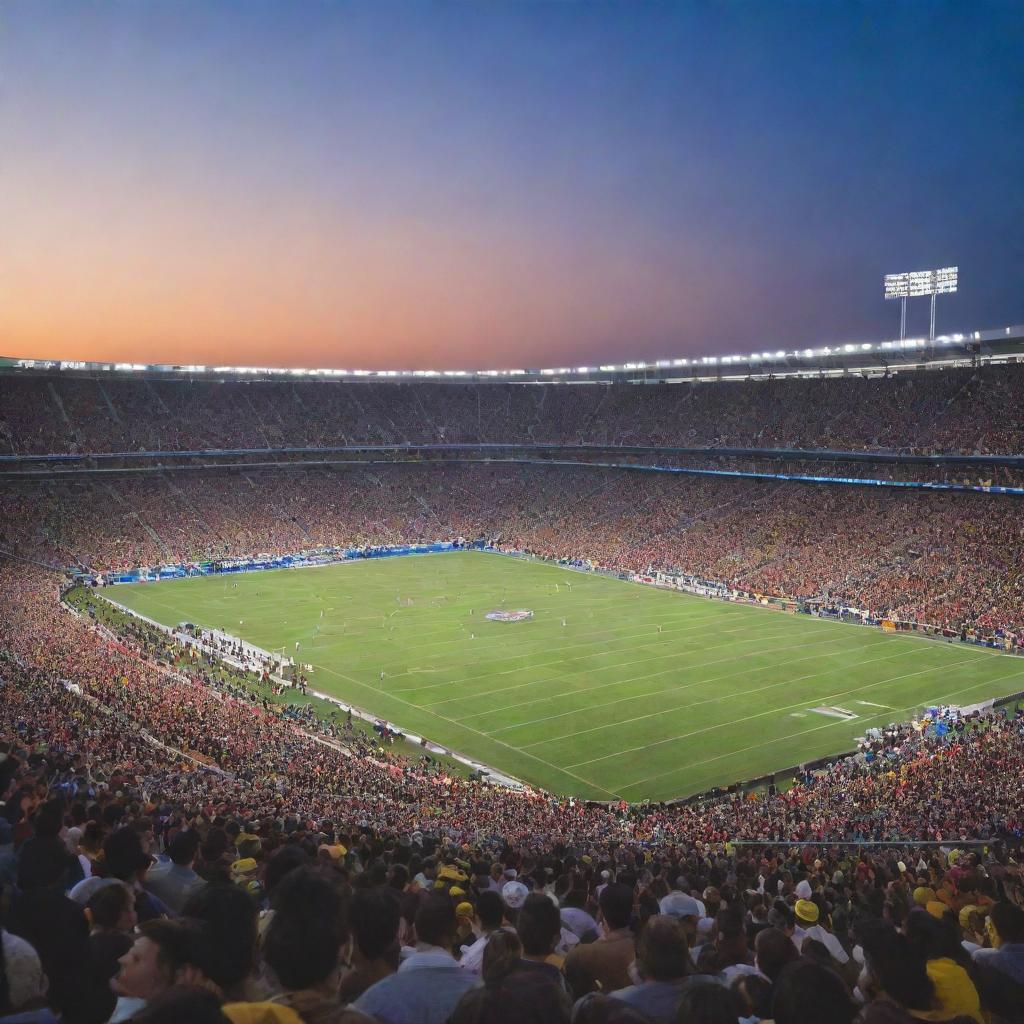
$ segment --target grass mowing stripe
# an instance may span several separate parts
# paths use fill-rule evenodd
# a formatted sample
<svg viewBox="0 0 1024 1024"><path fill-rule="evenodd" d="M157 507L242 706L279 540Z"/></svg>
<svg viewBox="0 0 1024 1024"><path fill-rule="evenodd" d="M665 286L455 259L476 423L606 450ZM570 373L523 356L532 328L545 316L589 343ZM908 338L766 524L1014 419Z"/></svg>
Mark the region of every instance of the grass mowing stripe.
<svg viewBox="0 0 1024 1024"><path fill-rule="evenodd" d="M559 773L567 775L586 785L591 786L614 798L619 800L619 794L598 786L585 778L565 768L561 767L499 740L491 741L536 761ZM456 728L462 728L475 733L485 739L490 738L470 727L464 726L435 712L419 708L415 705L409 704L409 706L438 718ZM365 686L359 681L336 670L327 670L357 685Z"/></svg>
<svg viewBox="0 0 1024 1024"><path fill-rule="evenodd" d="M746 672L760 671L760 667L756 667L676 687L639 694L589 706L586 711L601 709L619 704L627 701L662 695L669 693L673 694L712 682L735 677ZM748 696L755 693L760 693L778 686L786 685L838 671L849 671L848 666L838 666L834 668L797 677L789 677L766 686L730 693L730 697ZM577 709L555 715L547 716L503 727L488 735L526 726L531 726L545 722L578 714ZM825 654L817 654L778 663L776 667L785 667L805 661L828 657L835 657L851 653L851 651L844 650ZM903 657L916 652L910 651L902 651L882 657L859 662L862 665ZM641 681L652 676L641 676L629 681ZM684 706L690 708L706 702L695 702ZM574 737L584 734L589 730L575 731Z"/></svg>
<svg viewBox="0 0 1024 1024"><path fill-rule="evenodd" d="M623 792L638 786L646 785L653 781L673 774L681 770L690 770L723 758L750 751L772 743L783 742L828 728L835 728L847 723L832 721L810 729L778 737L738 750L729 750L710 758L695 762L688 762L687 765L655 776L651 776L620 787ZM966 688L957 690L937 699L937 703L944 704L968 693L985 683L980 683ZM866 723L880 719L891 719L892 712L898 709L888 708L885 711L865 718L860 716L857 721ZM998 678L1005 680L1024 675L1024 669Z"/></svg>
<svg viewBox="0 0 1024 1024"><path fill-rule="evenodd" d="M569 768L581 767L636 750L645 749L723 728L731 724L737 725L773 714L807 706L808 701L803 700L794 704L773 708L767 711L722 723L712 725L687 733L653 742L641 747L636 747L618 751L601 757L569 765ZM817 699L822 702L847 696L903 679L933 671L930 668L873 681L865 685L833 693ZM613 723L603 728L616 728L634 721L646 720L652 717L662 717L661 714L639 716L635 719ZM968 664L969 660L954 662L949 667Z"/></svg>
<svg viewBox="0 0 1024 1024"><path fill-rule="evenodd" d="M715 659L711 661L698 663L694 668L702 668L718 664L727 664L753 657L761 657L774 652L792 649L793 645L779 648L765 648L728 658ZM762 642L767 639L777 639L781 637L792 637L788 632L764 637L753 638L745 641L730 641L724 644L705 647L705 651L718 649L722 647L733 647L741 643ZM503 688L487 691L486 696L534 685L542 685L553 680L544 678ZM679 670L677 665L665 670L634 677L629 677L629 681L652 678ZM649 661L660 661L672 656L667 654L647 659L633 659L629 664L634 665ZM519 707L549 699L550 695L517 705L511 705L495 710L507 710L512 707ZM592 692L607 686L618 685L627 680L617 680L610 683L589 687L587 692ZM453 697L443 701L422 705L426 707L432 707L442 703L447 703L467 698L461 697ZM562 673L561 676L582 674L593 670L587 668ZM800 647L805 648L816 645L803 643ZM836 641L826 640L819 643L831 643Z"/></svg>

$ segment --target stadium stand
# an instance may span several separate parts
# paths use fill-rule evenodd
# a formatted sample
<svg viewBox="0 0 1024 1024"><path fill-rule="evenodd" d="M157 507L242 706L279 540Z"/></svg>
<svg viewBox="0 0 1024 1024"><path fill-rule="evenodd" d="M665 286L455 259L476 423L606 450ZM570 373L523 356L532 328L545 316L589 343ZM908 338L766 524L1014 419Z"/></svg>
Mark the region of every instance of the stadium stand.
<svg viewBox="0 0 1024 1024"><path fill-rule="evenodd" d="M1018 498L638 474L596 467L423 464L130 475L123 472L5 483L0 498L0 666L0 1020L405 1022L576 1021L1011 1022L1024 1020L1024 713L1012 707L960 721L950 738L894 726L869 749L801 777L785 792L719 793L683 804L598 804L459 778L432 758L402 755L340 722L293 714L174 649L146 626L119 633L60 602L65 576L47 566L107 569L345 544L482 536L517 550L629 569L678 568L754 592L843 601L884 615L1019 638L1024 612L1024 526ZM900 380L793 381L686 388L519 388L509 385L354 385L41 379L4 381L3 436L11 453L492 440L721 444L1020 454L1021 369L1003 367Z"/></svg>

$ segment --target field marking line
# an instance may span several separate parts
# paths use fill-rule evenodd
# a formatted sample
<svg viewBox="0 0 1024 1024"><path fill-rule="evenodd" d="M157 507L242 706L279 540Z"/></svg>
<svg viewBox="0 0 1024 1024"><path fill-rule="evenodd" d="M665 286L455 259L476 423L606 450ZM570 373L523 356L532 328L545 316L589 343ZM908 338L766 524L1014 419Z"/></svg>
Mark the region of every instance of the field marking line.
<svg viewBox="0 0 1024 1024"><path fill-rule="evenodd" d="M627 683L657 678L669 672L679 670L677 666L670 669L629 677L595 685L584 690L574 689L555 694L551 694L518 703L467 715L466 718L473 718L496 712L509 710L551 700L557 700L563 697L580 696L588 696L598 690ZM764 654L782 653L797 647L804 649L822 644L826 644L836 642L831 640L824 640L814 644L790 645L749 652L735 657L702 662L689 666L689 670L696 671L715 665L738 661ZM760 665L740 670L698 681L692 685L699 685L733 677L738 675L761 670ZM880 644L876 643L853 649L844 648L827 655L813 655L808 657L833 656L847 653L854 654ZM806 659L795 659L791 661L778 662L771 666L794 664ZM594 705L594 707L606 706L634 698L628 697L612 701L605 705ZM661 689L640 696L651 696L672 691ZM580 709L548 717L560 717L563 715L580 714ZM554 681L555 676L539 682ZM589 707L581 711L590 711ZM537 719L543 721L548 719Z"/></svg>
<svg viewBox="0 0 1024 1024"><path fill-rule="evenodd" d="M631 700L663 695L671 696L684 690L725 679L734 678L739 675L762 670L758 666L702 680L667 690L664 689L617 699L613 701L592 705L584 709L577 709L509 726L502 727L489 735L560 718L576 715L611 706ZM845 666L839 666L820 673L813 673L800 677L789 677L763 687L733 692L725 695L726 699L755 693L778 686L786 685L812 678L817 675L847 670ZM852 652L842 651L815 654L804 657L776 663L772 668L794 665L806 660L839 656ZM903 657L914 652L908 651L901 651L894 654L889 654L882 657L858 661L857 666ZM641 676L631 680L624 680L621 682L637 681L654 676ZM587 695L591 691L572 691L577 695ZM702 701L682 707L698 706L706 702ZM679 708L664 708L663 711L683 709ZM884 705L872 705L878 707L887 707ZM560 699L555 697L540 699ZM718 697L712 700L720 700L724 698ZM878 643L869 646L880 646ZM573 735L582 735L578 732ZM475 715L467 717L479 717Z"/></svg>
<svg viewBox="0 0 1024 1024"><path fill-rule="evenodd" d="M446 699L421 706L431 707L462 700L472 699L478 697L490 697L496 694L524 688L529 686L540 685L570 676L584 674L594 670L588 667L584 667L570 672L561 673L556 676L537 678L530 681L509 686ZM787 632L741 640L731 640L721 644L711 645L701 649L705 652L725 648L733 648L741 644L756 643L792 636L791 632ZM771 647L749 652L733 657L716 659L699 663L701 668L713 665L727 663L778 651L784 651L795 645L789 645L784 647ZM635 665L651 661L659 661L672 656L672 652L641 659L632 659L628 665ZM633 678L650 678L678 670L678 665L660 672L651 673ZM816 641L816 644L802 644L797 646L810 647L819 644L827 644L840 642L839 638ZM621 679L590 688L595 690L623 682ZM563 664L564 662L560 660L547 664ZM530 667L514 670L517 671L527 671ZM630 667L624 664L623 668ZM482 675L481 679L488 678ZM547 698L537 698L541 700ZM630 653L626 651L621 653ZM475 717L470 715L466 717Z"/></svg>
<svg viewBox="0 0 1024 1024"><path fill-rule="evenodd" d="M395 699L412 709L425 712L457 728L462 728L474 733L489 742L497 744L509 750L523 755L555 771L569 776L589 787L615 799L621 799L619 794L605 788L571 771L562 768L537 756L499 740L493 740L484 733L471 727L463 725L442 715L396 697ZM371 691L378 696L387 696L387 691L376 688L335 669L326 669L330 673Z"/></svg>
<svg viewBox="0 0 1024 1024"><path fill-rule="evenodd" d="M703 619L701 623L657 634L645 632L628 634L609 638L607 632L595 631L592 635L598 639L558 646L556 649L561 652L604 645L605 649L598 654L615 653L614 647L608 648L609 639L616 643L648 636L660 636L665 638L627 648L631 651L671 643L673 638L669 633L675 634L686 633L707 628ZM520 666L489 673L485 676L472 676L440 685L455 685L462 682L470 682L503 674L507 674L529 668L562 663L576 658L560 658L555 661L539 663L535 665ZM530 652L506 655L500 658L496 658L494 662L530 657ZM536 642L540 647L552 648L551 638L560 634L555 633L550 637L539 638ZM414 686L394 691L396 692L419 691L426 688ZM738 632L740 628L730 630L718 631L717 635ZM465 637L461 637L455 642L462 643L468 642ZM398 678L409 673L404 672L396 674L393 678ZM579 655L577 658L589 657L594 655Z"/></svg>
<svg viewBox="0 0 1024 1024"><path fill-rule="evenodd" d="M699 762L693 762L621 787L626 790L687 769L700 766L731 755L743 753L784 740L799 738L809 733L828 728L834 728L847 723L835 721L806 730L773 739L769 741L717 755ZM1024 675L1024 669L992 680L985 680L965 688L959 689L937 700L941 703L955 696L959 696L989 683ZM888 716L881 712L858 721L865 723Z"/></svg>
<svg viewBox="0 0 1024 1024"><path fill-rule="evenodd" d="M699 735L715 730L748 722L759 718L799 708L804 708L810 701L805 699L793 704L774 708L766 711L727 722L709 726L680 735L621 750L582 762L570 764L570 768L583 766L641 750L648 750L658 746ZM873 681L864 685L810 699L820 702L850 695L917 675L935 672L936 668L930 667L917 671ZM603 728L615 728L633 721L639 721L660 716L661 712L624 721L609 724ZM576 734L547 741L552 742L571 740ZM969 664L970 659L960 662L953 663L946 668ZM1024 674L1023 670L1012 675Z"/></svg>

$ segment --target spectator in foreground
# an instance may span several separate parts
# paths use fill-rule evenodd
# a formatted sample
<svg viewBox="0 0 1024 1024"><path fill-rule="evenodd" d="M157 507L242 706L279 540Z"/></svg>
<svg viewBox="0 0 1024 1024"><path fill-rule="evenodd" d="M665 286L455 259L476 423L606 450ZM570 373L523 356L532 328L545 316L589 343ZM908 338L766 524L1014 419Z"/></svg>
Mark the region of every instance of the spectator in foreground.
<svg viewBox="0 0 1024 1024"><path fill-rule="evenodd" d="M857 1009L844 983L835 970L813 960L798 959L784 968L775 982L771 1007L775 1024L851 1024L857 1015Z"/></svg>
<svg viewBox="0 0 1024 1024"><path fill-rule="evenodd" d="M450 952L456 933L455 913L450 897L440 892L432 892L424 899L415 916L415 931L417 940L414 953L402 962L397 972L369 987L356 1002L354 1008L386 1024L444 1024L463 995L479 983L473 974L460 968Z"/></svg>
<svg viewBox="0 0 1024 1024"><path fill-rule="evenodd" d="M342 976L340 994L343 1001L352 1002L359 998L368 988L397 971L400 957L398 937L400 914L398 896L392 889L381 888L357 888L350 902L349 921L352 934L351 968Z"/></svg>
<svg viewBox="0 0 1024 1024"><path fill-rule="evenodd" d="M622 1001L640 1011L655 1024L673 1024L677 1004L690 976L694 972L684 928L677 919L663 915L654 915L646 922L637 943L635 968L641 979L639 983L612 993L612 998Z"/></svg>
<svg viewBox="0 0 1024 1024"><path fill-rule="evenodd" d="M989 913L987 927L992 947L976 950L972 956L978 964L1003 972L1019 984L1024 985L1024 909L1009 902L1001 902L993 905Z"/></svg>
<svg viewBox="0 0 1024 1024"><path fill-rule="evenodd" d="M630 886L619 883L606 885L599 898L600 918L603 935L593 943L576 945L568 954L564 967L566 979L573 994L577 998L594 991L610 992L628 987L632 982L628 970L635 959L635 942L630 926L633 908L633 892Z"/></svg>

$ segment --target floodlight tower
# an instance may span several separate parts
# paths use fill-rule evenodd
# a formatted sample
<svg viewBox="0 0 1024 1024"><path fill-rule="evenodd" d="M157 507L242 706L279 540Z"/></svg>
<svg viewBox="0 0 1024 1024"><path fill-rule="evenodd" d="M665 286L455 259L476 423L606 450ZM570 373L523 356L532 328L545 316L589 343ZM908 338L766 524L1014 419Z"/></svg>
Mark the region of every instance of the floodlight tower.
<svg viewBox="0 0 1024 1024"><path fill-rule="evenodd" d="M936 298L938 294L949 294L957 292L958 278L958 267L954 266L934 270L899 273L884 275L885 300L899 298L901 302L901 316L900 339L905 339L906 319L906 300L911 297L929 296L931 300L929 340L935 340Z"/></svg>

